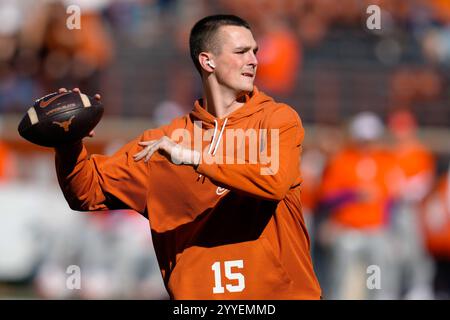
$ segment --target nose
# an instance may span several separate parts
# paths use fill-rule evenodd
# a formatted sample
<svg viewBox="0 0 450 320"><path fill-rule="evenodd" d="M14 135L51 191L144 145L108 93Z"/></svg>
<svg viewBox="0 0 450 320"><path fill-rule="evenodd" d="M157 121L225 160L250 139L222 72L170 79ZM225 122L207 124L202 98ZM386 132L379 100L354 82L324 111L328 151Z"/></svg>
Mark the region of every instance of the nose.
<svg viewBox="0 0 450 320"><path fill-rule="evenodd" d="M251 52L250 53L249 63L247 63L253 67L256 67L258 65L258 61L256 56L255 53Z"/></svg>

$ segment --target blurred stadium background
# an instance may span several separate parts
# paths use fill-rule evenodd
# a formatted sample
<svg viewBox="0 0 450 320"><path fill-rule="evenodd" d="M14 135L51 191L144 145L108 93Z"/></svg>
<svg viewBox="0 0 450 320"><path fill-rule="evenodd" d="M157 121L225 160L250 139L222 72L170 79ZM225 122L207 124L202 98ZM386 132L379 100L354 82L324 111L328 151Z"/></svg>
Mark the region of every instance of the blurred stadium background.
<svg viewBox="0 0 450 320"><path fill-rule="evenodd" d="M216 13L235 13L249 21L260 47L257 84L263 91L293 106L302 118L306 131L302 163L304 212L310 234L314 264L326 298L351 299L448 299L450 295L450 44L450 1L444 0L170 0L76 0L70 1L0 0L0 298L86 298L167 299L153 251L147 220L132 212L72 213L57 186L52 150L32 145L19 137L16 126L34 100L61 87L79 87L88 95L101 94L105 107L105 116L97 128L95 138L85 140L91 152L109 154L147 128L152 128L188 111L201 92L200 82L189 56L188 37L192 24L203 16ZM373 3L381 8L381 30L368 30L366 8ZM66 27L67 7L74 4L81 7L81 29L70 30ZM71 290L66 287L67 268L72 265L81 267L81 290ZM381 267L381 289L368 290L369 265Z"/></svg>

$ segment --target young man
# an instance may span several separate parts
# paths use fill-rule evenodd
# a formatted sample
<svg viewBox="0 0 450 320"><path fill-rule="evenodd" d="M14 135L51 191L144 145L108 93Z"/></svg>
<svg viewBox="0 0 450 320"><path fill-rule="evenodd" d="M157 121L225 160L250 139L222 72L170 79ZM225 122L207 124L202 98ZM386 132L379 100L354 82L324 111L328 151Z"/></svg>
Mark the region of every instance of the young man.
<svg viewBox="0 0 450 320"><path fill-rule="evenodd" d="M148 130L110 157L88 154L82 143L58 149L56 153L56 165L59 183L68 202L73 210L98 210L130 208L149 218L155 250L166 287L172 299L320 299L321 291L311 263L309 239L301 211L299 161L304 133L299 116L288 105L277 103L253 86L257 65L257 46L247 22L235 16L218 15L207 17L197 22L191 31L190 42L191 56L202 78L204 93L203 98L195 102L192 112L159 128Z"/></svg>

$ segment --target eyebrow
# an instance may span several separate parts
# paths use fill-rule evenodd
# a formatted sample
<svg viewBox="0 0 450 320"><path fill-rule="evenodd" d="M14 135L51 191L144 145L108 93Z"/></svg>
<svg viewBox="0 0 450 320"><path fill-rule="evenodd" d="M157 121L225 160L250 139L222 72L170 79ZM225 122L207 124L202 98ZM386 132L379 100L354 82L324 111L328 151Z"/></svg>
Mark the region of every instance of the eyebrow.
<svg viewBox="0 0 450 320"><path fill-rule="evenodd" d="M250 46L247 46L243 47L236 47L235 50L238 51L242 51L240 50L247 51L252 49L252 47ZM259 49L259 47L257 46L252 50L258 51Z"/></svg>

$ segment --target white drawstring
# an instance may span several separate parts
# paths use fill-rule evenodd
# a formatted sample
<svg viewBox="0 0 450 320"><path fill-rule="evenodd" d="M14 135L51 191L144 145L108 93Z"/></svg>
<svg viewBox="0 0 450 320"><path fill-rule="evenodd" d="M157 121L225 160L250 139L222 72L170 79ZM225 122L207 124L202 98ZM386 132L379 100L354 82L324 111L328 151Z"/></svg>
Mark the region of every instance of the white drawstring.
<svg viewBox="0 0 450 320"><path fill-rule="evenodd" d="M228 118L226 118L223 124L219 135L214 147L214 149L212 153L211 152L212 147L213 147L217 131L218 125L218 124L217 120L214 120L215 124L213 136L208 152L208 154L213 155L215 155L219 144L223 134Z"/></svg>
<svg viewBox="0 0 450 320"><path fill-rule="evenodd" d="M223 124L219 135L213 152L212 155L215 155L219 144L222 137L222 135L226 125L228 119L226 118Z"/></svg>
<svg viewBox="0 0 450 320"><path fill-rule="evenodd" d="M214 127L214 131L211 143L210 144L209 151L208 149L208 154L211 154L211 150L214 142L217 131L217 128L218 124L217 120L214 119L215 126Z"/></svg>
<svg viewBox="0 0 450 320"><path fill-rule="evenodd" d="M214 126L214 131L211 143L209 148L208 153L209 154L214 156L215 155L219 144L223 134L228 118L225 118L225 120L223 124L217 140L214 147L212 154L211 153L212 148L214 144L215 139L217 132L218 124L217 120L214 119L215 127ZM200 173L198 178L201 178L202 176Z"/></svg>

